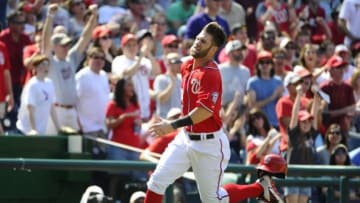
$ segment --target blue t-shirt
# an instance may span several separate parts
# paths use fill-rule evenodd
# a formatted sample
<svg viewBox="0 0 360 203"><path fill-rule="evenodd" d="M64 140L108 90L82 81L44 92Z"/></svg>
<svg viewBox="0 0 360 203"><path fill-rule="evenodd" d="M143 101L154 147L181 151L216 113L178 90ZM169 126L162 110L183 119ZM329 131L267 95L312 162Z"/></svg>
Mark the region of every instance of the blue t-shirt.
<svg viewBox="0 0 360 203"><path fill-rule="evenodd" d="M201 13L191 17L187 22L185 36L186 39L195 39L198 34L200 33L204 26L206 26L208 23L216 21L224 30L227 36L229 36L230 32L229 26L226 20L223 18L219 16L216 16L215 20L210 18L207 14L203 13Z"/></svg>
<svg viewBox="0 0 360 203"><path fill-rule="evenodd" d="M247 84L247 91L253 90L256 94L256 101L260 101L265 99L271 96L278 87L283 85L281 81L273 77L270 79L262 79L256 76L250 78ZM268 119L272 126L277 127L278 127L278 122L276 114L276 106L277 100L273 100L266 105L261 109L266 115Z"/></svg>

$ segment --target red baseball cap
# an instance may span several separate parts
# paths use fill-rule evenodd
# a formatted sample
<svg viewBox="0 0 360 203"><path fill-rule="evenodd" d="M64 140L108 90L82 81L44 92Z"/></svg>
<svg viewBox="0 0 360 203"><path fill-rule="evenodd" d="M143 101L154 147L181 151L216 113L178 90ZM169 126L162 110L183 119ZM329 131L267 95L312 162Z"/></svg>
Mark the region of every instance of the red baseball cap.
<svg viewBox="0 0 360 203"><path fill-rule="evenodd" d="M303 121L311 119L313 119L313 117L308 111L304 110L300 110L298 113L298 119L299 121Z"/></svg>
<svg viewBox="0 0 360 203"><path fill-rule="evenodd" d="M272 59L272 53L267 51L260 51L260 53L258 53L257 57L257 61L265 59Z"/></svg>
<svg viewBox="0 0 360 203"><path fill-rule="evenodd" d="M178 40L177 36L173 35L166 35L162 40L161 42L162 46L166 46L170 44L175 42L177 43L179 42L179 38Z"/></svg>
<svg viewBox="0 0 360 203"><path fill-rule="evenodd" d="M343 66L348 64L349 63L345 61L339 56L334 55L334 56L331 57L327 62L325 66L329 69L342 67Z"/></svg>
<svg viewBox="0 0 360 203"><path fill-rule="evenodd" d="M103 24L102 26L98 26L94 29L92 33L92 37L93 39L97 39L111 34L111 30L105 26Z"/></svg>
<svg viewBox="0 0 360 203"><path fill-rule="evenodd" d="M124 46L131 40L137 41L137 39L135 35L131 33L127 33L129 34L126 34L122 37L121 42L121 46Z"/></svg>

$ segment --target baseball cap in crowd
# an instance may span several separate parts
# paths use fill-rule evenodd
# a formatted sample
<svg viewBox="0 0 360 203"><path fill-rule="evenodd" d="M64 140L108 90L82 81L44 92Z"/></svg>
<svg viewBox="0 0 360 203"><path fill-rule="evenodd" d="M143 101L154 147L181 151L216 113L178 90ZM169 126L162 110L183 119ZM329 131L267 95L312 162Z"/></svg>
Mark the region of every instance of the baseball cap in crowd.
<svg viewBox="0 0 360 203"><path fill-rule="evenodd" d="M340 44L336 46L334 52L336 53L345 52L349 52L349 51L348 47L343 44Z"/></svg>
<svg viewBox="0 0 360 203"><path fill-rule="evenodd" d="M136 33L136 37L138 41L140 41L146 37L152 37L152 33L147 29L142 29L140 30Z"/></svg>
<svg viewBox="0 0 360 203"><path fill-rule="evenodd" d="M239 30L247 28L245 24L239 23L234 24L231 28L231 33L234 34L238 32Z"/></svg>
<svg viewBox="0 0 360 203"><path fill-rule="evenodd" d="M283 37L280 42L279 47L285 49L288 44L293 43L295 43L288 37Z"/></svg>
<svg viewBox="0 0 360 203"><path fill-rule="evenodd" d="M71 43L72 41L72 39L64 33L55 33L57 34L53 34L51 38L51 42L55 45L67 45Z"/></svg>
<svg viewBox="0 0 360 203"><path fill-rule="evenodd" d="M102 26L98 26L93 30L92 34L92 38L95 39L101 38L105 36L107 36L111 34L111 30L104 25L100 25Z"/></svg>
<svg viewBox="0 0 360 203"><path fill-rule="evenodd" d="M284 86L286 87L291 84L295 84L301 80L301 76L300 78L296 73L289 71L286 75L284 79Z"/></svg>
<svg viewBox="0 0 360 203"><path fill-rule="evenodd" d="M137 41L137 39L135 35L131 33L127 33L129 34L126 34L122 37L121 42L121 46L125 46L130 40L134 40Z"/></svg>
<svg viewBox="0 0 360 203"><path fill-rule="evenodd" d="M226 44L226 45L224 49L225 53L228 54L232 51L240 49L244 47L240 41L238 40L232 40L230 41Z"/></svg>
<svg viewBox="0 0 360 203"><path fill-rule="evenodd" d="M161 43L163 47L164 47L173 43L178 43L179 41L179 40L176 35L170 34L172 35L167 35L162 39Z"/></svg>
<svg viewBox="0 0 360 203"><path fill-rule="evenodd" d="M325 66L329 69L335 68L339 68L343 66L348 64L349 63L345 61L339 56L338 56L335 55L331 57L327 62Z"/></svg>
<svg viewBox="0 0 360 203"><path fill-rule="evenodd" d="M265 50L261 51L260 51L257 56L257 61L267 59L271 59L272 61L272 53L267 51L263 51Z"/></svg>
<svg viewBox="0 0 360 203"><path fill-rule="evenodd" d="M129 203L135 203L138 199L143 198L145 198L146 194L142 191L137 191L133 193L130 198Z"/></svg>
<svg viewBox="0 0 360 203"><path fill-rule="evenodd" d="M313 117L308 111L304 110L300 110L298 113L298 120L301 121L305 121L311 119L313 119Z"/></svg>

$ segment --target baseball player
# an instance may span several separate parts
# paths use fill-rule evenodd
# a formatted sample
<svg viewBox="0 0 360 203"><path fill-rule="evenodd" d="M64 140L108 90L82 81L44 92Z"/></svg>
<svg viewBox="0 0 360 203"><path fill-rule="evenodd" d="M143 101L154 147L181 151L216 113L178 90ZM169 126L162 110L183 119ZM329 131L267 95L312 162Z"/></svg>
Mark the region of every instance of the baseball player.
<svg viewBox="0 0 360 203"><path fill-rule="evenodd" d="M205 203L229 203L233 194L234 198L238 192L236 187L230 187L229 192L221 187L222 179L230 157L230 151L229 142L226 135L222 129L222 122L219 115L221 106L222 84L219 70L213 58L218 49L224 44L226 37L224 32L220 26L215 22L211 22L205 26L197 36L190 50L190 54L193 58L184 63L181 68L182 82L182 117L172 121L163 120L151 126L149 130L158 136L164 135L183 127L175 138L169 145L162 156L154 172L147 183L148 189L146 194L145 203L161 203L165 189L191 167L197 182L201 200ZM268 202L273 195L270 176L265 175L257 185L259 189Z"/></svg>

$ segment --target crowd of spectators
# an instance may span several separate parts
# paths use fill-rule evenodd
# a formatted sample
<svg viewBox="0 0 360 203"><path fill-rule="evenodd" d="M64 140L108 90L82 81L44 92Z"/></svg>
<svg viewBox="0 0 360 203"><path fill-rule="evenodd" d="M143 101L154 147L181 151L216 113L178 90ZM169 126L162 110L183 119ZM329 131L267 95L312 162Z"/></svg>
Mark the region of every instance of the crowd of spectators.
<svg viewBox="0 0 360 203"><path fill-rule="evenodd" d="M182 62L189 58L188 49L199 32L208 22L217 21L228 35L228 43L215 55L222 77L223 94L222 99L224 128L228 134L232 151L231 163L257 164L262 156L271 153L282 154L292 164L359 165L360 129L360 22L360 0L157 0L2 0L0 7L0 120L0 134L17 135L45 135L57 134L61 128L68 127L84 134L143 149L157 142L146 130L148 124L162 118L173 118L168 115L181 109L181 80L179 76ZM92 153L99 158L138 160L140 154L97 144ZM317 190L318 194L313 196L311 188L301 188L291 187L284 190L288 202L306 202L310 198L317 196L327 189ZM350 195L351 200L360 200L359 191L354 190ZM154 160L142 154L148 160Z"/></svg>

